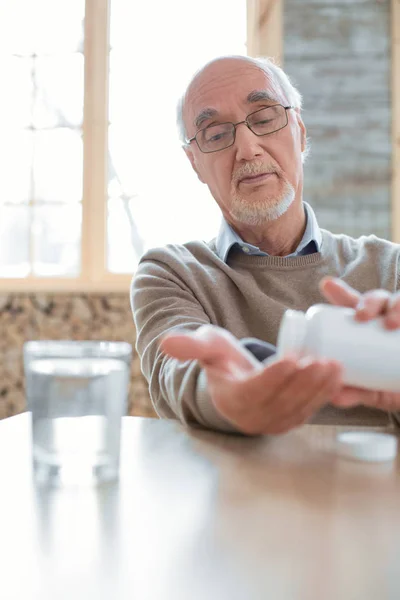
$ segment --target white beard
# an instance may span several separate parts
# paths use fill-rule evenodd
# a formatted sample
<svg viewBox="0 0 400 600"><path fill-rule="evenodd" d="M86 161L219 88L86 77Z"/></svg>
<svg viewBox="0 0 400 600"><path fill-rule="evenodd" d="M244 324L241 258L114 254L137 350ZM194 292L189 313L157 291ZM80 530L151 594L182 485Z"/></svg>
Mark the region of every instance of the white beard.
<svg viewBox="0 0 400 600"><path fill-rule="evenodd" d="M295 191L291 183L285 182L284 189L278 198L267 198L261 202L250 203L246 201L240 196L235 193L230 209L230 213L236 222L249 226L259 226L266 222L275 220L281 217L289 209L295 198Z"/></svg>

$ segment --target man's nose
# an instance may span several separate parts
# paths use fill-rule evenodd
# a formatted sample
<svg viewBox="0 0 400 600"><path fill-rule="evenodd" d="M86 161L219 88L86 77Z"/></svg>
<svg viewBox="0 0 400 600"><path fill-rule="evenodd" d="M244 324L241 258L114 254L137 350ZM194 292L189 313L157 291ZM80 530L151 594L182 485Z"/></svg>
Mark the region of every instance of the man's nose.
<svg viewBox="0 0 400 600"><path fill-rule="evenodd" d="M236 154L237 161L249 161L262 154L263 150L260 144L260 138L253 133L245 123L241 123L236 128L236 136L235 140Z"/></svg>

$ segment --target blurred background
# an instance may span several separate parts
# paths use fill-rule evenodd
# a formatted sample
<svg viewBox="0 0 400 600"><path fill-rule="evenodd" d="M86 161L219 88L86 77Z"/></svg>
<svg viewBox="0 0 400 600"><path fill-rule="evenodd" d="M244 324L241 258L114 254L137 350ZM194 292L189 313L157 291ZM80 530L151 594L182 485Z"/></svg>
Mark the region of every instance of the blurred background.
<svg viewBox="0 0 400 600"><path fill-rule="evenodd" d="M396 0L154 0L0 0L0 113L2 120L0 151L0 418L25 410L21 344L28 339L120 339L136 343L129 301L129 286L139 258L147 248L168 243L180 243L195 238L210 240L218 230L220 214L206 187L198 181L180 146L175 123L176 103L192 73L206 61L220 54L271 55L282 65L304 97L304 118L311 144L311 154L305 166L305 199L314 207L321 227L355 236L371 233L400 242L399 179L400 113L400 2ZM137 357L133 361L129 414L153 415Z"/></svg>

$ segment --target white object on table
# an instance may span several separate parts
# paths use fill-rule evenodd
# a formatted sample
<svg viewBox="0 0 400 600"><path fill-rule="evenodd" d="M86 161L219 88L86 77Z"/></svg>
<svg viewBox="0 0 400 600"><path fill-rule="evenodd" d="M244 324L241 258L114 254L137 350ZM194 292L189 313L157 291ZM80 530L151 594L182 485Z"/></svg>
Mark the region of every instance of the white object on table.
<svg viewBox="0 0 400 600"><path fill-rule="evenodd" d="M393 435L382 433L363 431L348 431L339 433L337 437L339 453L343 456L360 460L376 462L393 460L397 454L397 438Z"/></svg>

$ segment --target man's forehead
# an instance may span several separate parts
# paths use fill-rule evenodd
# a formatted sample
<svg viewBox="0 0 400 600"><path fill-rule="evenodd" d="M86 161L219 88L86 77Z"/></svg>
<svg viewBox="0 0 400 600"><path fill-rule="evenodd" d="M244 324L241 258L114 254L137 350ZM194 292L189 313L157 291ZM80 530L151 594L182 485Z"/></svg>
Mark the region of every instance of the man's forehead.
<svg viewBox="0 0 400 600"><path fill-rule="evenodd" d="M281 94L275 83L273 76L258 66L244 61L236 60L222 60L208 66L199 73L190 85L185 98L185 114L192 122L196 119L196 115L202 111L210 109L218 110L220 105L228 105L231 98L233 102L246 103L261 101L280 101Z"/></svg>
<svg viewBox="0 0 400 600"><path fill-rule="evenodd" d="M244 97L254 89L263 89L272 91L275 86L273 76L257 65L242 60L234 59L226 59L217 61L206 66L193 80L189 88L187 96L204 96L208 94L218 93L219 91L231 86L238 90Z"/></svg>

